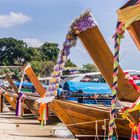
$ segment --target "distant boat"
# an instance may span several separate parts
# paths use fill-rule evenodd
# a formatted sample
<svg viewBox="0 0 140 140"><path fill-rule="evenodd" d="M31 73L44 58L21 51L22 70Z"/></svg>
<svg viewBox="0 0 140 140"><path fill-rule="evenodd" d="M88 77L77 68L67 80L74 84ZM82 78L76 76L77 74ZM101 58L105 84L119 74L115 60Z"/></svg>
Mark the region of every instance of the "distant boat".
<svg viewBox="0 0 140 140"><path fill-rule="evenodd" d="M100 72L91 72L93 73L88 73L63 76L64 78L65 76L67 80L64 79L65 83L63 83L63 85L62 89L58 89L58 93L61 98L72 101L77 102L79 101L80 103L89 104L96 104L111 105L111 90L107 83L105 81L103 77ZM135 83L139 86L140 86L140 71L132 70L124 70L125 74L129 74L130 76L134 78ZM61 95L62 94L64 95Z"/></svg>
<svg viewBox="0 0 140 140"><path fill-rule="evenodd" d="M36 91L35 87L34 86L31 82L23 81L22 84L21 91L24 92L30 92L35 93ZM21 82L15 81L14 84L18 87L19 87ZM46 88L49 86L43 84L43 87Z"/></svg>
<svg viewBox="0 0 140 140"><path fill-rule="evenodd" d="M74 101L76 101L80 103L89 104L97 104L110 105L111 103L111 91L107 83L91 82L77 82L69 81L64 84L61 97L63 97L63 99Z"/></svg>

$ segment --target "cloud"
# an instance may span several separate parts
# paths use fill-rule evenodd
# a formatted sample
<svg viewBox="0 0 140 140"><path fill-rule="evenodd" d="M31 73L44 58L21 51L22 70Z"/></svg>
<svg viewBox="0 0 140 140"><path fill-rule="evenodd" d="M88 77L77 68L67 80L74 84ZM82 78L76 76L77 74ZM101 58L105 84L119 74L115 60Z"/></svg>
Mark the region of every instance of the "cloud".
<svg viewBox="0 0 140 140"><path fill-rule="evenodd" d="M1 28L5 28L12 27L19 24L22 24L31 20L32 19L28 16L23 14L24 13L19 13L11 12L7 15L0 15L0 26Z"/></svg>
<svg viewBox="0 0 140 140"><path fill-rule="evenodd" d="M28 46L33 47L39 47L44 43L38 39L34 38L25 38L23 39L22 40L27 43Z"/></svg>

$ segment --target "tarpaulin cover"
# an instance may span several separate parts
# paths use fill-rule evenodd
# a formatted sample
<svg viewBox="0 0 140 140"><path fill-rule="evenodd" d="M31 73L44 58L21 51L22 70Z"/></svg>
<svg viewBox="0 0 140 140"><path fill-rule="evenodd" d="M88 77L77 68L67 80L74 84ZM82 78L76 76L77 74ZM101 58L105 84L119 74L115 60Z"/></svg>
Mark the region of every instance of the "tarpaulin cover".
<svg viewBox="0 0 140 140"><path fill-rule="evenodd" d="M63 87L64 90L68 90L72 92L79 92L79 90L82 90L83 93L87 93L102 94L111 94L111 91L107 83L90 82L75 82L69 81L65 83Z"/></svg>

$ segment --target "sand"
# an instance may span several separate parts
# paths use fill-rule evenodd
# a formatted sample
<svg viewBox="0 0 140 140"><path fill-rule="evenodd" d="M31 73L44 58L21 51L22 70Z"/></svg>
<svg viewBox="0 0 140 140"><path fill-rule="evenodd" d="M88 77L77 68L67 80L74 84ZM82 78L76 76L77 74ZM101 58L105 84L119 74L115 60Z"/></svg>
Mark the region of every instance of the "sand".
<svg viewBox="0 0 140 140"><path fill-rule="evenodd" d="M58 122L52 125L52 124L47 125L42 128L37 120L33 119L32 117L32 120L30 115L29 117L29 115L24 118L20 117L16 118L14 112L10 112L9 110L6 110L2 113L0 113L0 139L3 140L75 140L74 136L73 136L67 128L60 122Z"/></svg>

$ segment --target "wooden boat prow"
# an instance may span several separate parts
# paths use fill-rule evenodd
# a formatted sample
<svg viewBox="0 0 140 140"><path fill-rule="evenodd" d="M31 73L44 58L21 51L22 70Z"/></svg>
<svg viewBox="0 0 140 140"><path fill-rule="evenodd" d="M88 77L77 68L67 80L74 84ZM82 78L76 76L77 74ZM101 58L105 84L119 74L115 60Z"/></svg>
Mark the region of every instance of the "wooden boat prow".
<svg viewBox="0 0 140 140"><path fill-rule="evenodd" d="M19 93L18 92L18 88L17 88L12 80L8 74L6 74L6 78L8 81L10 85L14 91L16 96L12 95L12 97L9 93L9 91L6 92L8 93L3 95L6 99L11 105L14 109L16 109L16 105L17 99ZM31 99L25 98L23 106L24 109L23 110L24 113L32 113L37 117L39 117L38 109L38 105L35 101Z"/></svg>
<svg viewBox="0 0 140 140"><path fill-rule="evenodd" d="M40 95L42 98L44 96L46 92L45 88L41 85L40 81L38 80L36 75L31 66L29 63L27 63L23 66L22 71L26 73L29 78L34 85L36 89L36 90Z"/></svg>
<svg viewBox="0 0 140 140"><path fill-rule="evenodd" d="M140 50L140 19L139 21L135 21L127 28L129 29L127 29L130 34L130 35L135 43L138 49ZM135 0L129 0L127 3L122 6L119 10L125 9L126 8L131 5L131 3L135 2Z"/></svg>
<svg viewBox="0 0 140 140"><path fill-rule="evenodd" d="M90 11L88 12L86 12L78 18L75 21L72 25L71 28L72 32L77 35L80 39L82 43L95 63L97 67L98 67L104 78L111 88L112 88L113 76L113 55L105 40L98 27L91 15ZM117 96L119 100L124 101L134 102L139 97L140 93L139 94L130 83L125 79L125 75L121 68L122 67L119 67L118 82L118 91ZM85 23L85 25L82 25L84 22L84 20L88 19L89 16L89 21L92 20L92 27L90 27L86 29L86 26L88 27L90 24L91 23L86 23L87 21ZM85 29L82 31L77 31L82 29L77 29L80 28L75 26L79 25L78 26L81 24Z"/></svg>

